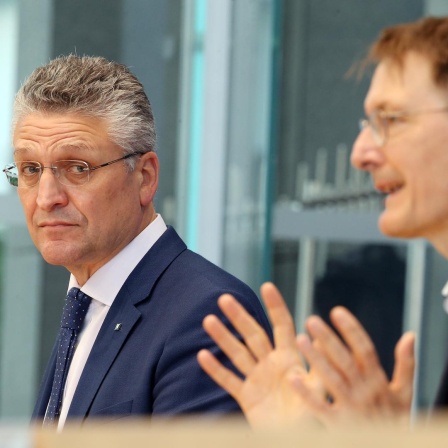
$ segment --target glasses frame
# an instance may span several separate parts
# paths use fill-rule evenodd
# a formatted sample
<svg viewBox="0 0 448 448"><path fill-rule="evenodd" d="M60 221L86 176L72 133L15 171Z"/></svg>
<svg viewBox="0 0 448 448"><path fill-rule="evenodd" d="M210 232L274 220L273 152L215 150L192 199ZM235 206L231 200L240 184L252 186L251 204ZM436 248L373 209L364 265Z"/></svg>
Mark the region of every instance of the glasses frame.
<svg viewBox="0 0 448 448"><path fill-rule="evenodd" d="M392 120L405 118L418 115L440 113L444 113L448 112L448 105L440 108L418 110L412 111L400 111L390 112L382 110L375 110L366 117L359 119L359 128L362 132L365 128L370 127L375 143L380 147L384 146L389 137L389 129Z"/></svg>
<svg viewBox="0 0 448 448"><path fill-rule="evenodd" d="M146 154L143 152L139 151L123 155L125 156L104 163L99 165L93 166L89 163L83 160L59 160L55 161L49 166L45 166L41 163L36 161L22 161L18 163L32 162L39 166L40 171L36 183L31 185L21 186L18 185L19 177L12 174L11 169L17 168L17 163L15 162L8 164L3 170L7 178L9 184L17 188L31 188L38 184L45 168L50 169L61 184L68 186L80 186L90 182L90 173L96 170L113 164L120 161L136 156ZM60 180L59 168L54 165L60 162L79 162L86 165L87 176L87 180L81 184L77 185L69 183L65 183Z"/></svg>

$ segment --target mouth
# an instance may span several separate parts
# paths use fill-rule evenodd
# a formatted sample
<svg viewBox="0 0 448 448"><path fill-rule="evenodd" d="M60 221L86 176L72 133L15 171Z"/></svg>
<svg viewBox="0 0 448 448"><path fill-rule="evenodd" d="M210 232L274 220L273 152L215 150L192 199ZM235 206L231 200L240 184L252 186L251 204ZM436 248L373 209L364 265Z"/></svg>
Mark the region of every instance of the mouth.
<svg viewBox="0 0 448 448"><path fill-rule="evenodd" d="M54 222L43 222L38 224L38 227L43 228L52 228L65 227L69 227L74 226L74 224L66 222L63 222L58 221Z"/></svg>
<svg viewBox="0 0 448 448"><path fill-rule="evenodd" d="M388 196L396 193L401 190L404 186L404 184L402 183L396 182L392 183L391 182L387 183L376 183L375 185L375 189L379 192L386 196Z"/></svg>

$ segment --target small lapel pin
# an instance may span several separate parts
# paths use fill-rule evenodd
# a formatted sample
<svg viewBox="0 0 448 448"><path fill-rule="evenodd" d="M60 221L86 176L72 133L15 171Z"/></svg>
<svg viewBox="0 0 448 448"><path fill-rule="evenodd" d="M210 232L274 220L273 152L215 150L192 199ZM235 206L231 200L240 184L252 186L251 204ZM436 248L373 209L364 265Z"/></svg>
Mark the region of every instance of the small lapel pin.
<svg viewBox="0 0 448 448"><path fill-rule="evenodd" d="M121 323L117 323L114 329L114 331L118 331L122 328L122 324Z"/></svg>

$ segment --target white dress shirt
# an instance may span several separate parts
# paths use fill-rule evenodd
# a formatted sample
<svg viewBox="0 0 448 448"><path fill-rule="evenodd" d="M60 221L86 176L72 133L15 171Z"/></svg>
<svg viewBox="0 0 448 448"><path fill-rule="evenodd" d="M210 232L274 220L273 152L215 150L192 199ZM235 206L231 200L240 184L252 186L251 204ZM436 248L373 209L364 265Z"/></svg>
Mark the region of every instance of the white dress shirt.
<svg viewBox="0 0 448 448"><path fill-rule="evenodd" d="M447 282L441 292L442 295L444 299L443 302L443 307L445 312L448 313L448 282Z"/></svg>
<svg viewBox="0 0 448 448"><path fill-rule="evenodd" d="M62 406L58 424L58 431L62 430L76 389L83 370L98 333L113 302L119 291L131 273L142 258L167 229L166 225L161 216L157 215L156 219L152 222L120 252L106 264L96 271L80 289L92 299L81 330L78 336L77 344L69 370L63 396ZM68 289L75 287L80 287L73 275L71 275Z"/></svg>

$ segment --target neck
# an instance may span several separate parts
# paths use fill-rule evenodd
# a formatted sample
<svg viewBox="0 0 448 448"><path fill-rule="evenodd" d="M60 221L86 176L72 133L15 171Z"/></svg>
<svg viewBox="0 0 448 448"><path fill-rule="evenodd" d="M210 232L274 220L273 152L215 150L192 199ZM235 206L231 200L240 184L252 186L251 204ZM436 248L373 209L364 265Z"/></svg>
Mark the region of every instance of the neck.
<svg viewBox="0 0 448 448"><path fill-rule="evenodd" d="M428 240L436 250L439 254L441 254L444 258L448 259L448 232L447 235L442 235L432 236L427 238Z"/></svg>

